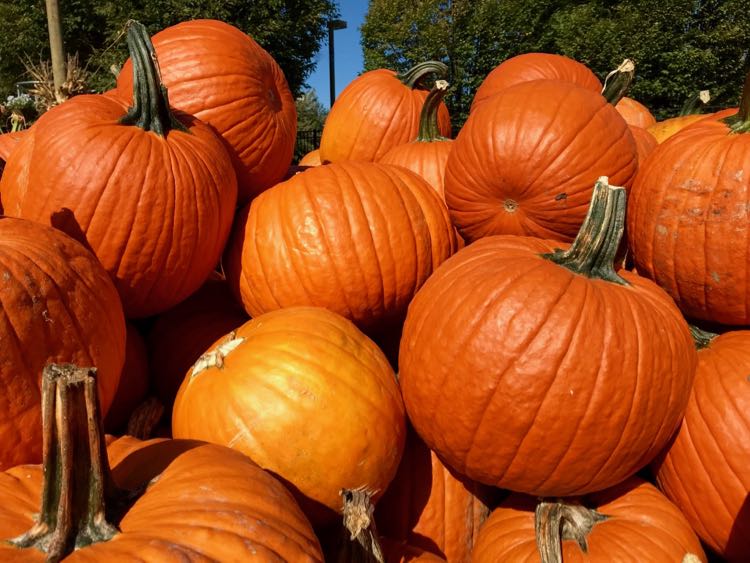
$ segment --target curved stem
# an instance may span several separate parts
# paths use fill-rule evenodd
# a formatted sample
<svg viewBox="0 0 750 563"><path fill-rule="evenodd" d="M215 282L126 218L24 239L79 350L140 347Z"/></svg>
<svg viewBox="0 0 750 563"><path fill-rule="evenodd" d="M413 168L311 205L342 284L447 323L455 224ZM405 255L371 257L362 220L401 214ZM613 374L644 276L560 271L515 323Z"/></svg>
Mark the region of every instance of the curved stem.
<svg viewBox="0 0 750 563"><path fill-rule="evenodd" d="M344 528L348 532L349 540L338 554L338 561L352 563L385 563L385 558L381 548L374 518L374 507L371 502L372 492L360 489L343 489L339 492L343 500L343 518Z"/></svg>
<svg viewBox="0 0 750 563"><path fill-rule="evenodd" d="M700 114L702 110L702 106L706 104L711 100L710 91L708 90L702 90L696 94L690 97L685 103L679 112L679 116L683 116L696 114Z"/></svg>
<svg viewBox="0 0 750 563"><path fill-rule="evenodd" d="M448 66L439 61L425 61L414 66L408 70L402 73L397 73L396 76L405 85L412 89L422 87L422 82L429 74L434 73L440 79L446 78L448 71Z"/></svg>
<svg viewBox="0 0 750 563"><path fill-rule="evenodd" d="M749 72L745 79L738 112L737 114L724 118L723 122L727 124L733 133L745 133L750 131L750 74Z"/></svg>
<svg viewBox="0 0 750 563"><path fill-rule="evenodd" d="M718 336L718 334L702 330L698 327L691 324L689 324L689 328L692 336L695 343L696 349L699 350L709 347L712 340Z"/></svg>
<svg viewBox="0 0 750 563"><path fill-rule="evenodd" d="M152 131L160 136L166 136L171 129L187 132L188 130L170 111L167 89L162 83L155 51L145 26L138 22L132 20L128 25L127 41L133 68L133 104L119 122L124 125L135 125L147 131Z"/></svg>
<svg viewBox="0 0 750 563"><path fill-rule="evenodd" d="M448 82L444 80L436 80L435 85L426 98L420 116L418 135L416 140L420 142L429 142L447 139L440 134L438 122L438 113L441 102L449 86Z"/></svg>
<svg viewBox="0 0 750 563"><path fill-rule="evenodd" d="M587 538L594 526L609 517L578 504L570 504L562 502L554 502L540 501L535 510L535 532L537 547L542 563L562 563L562 540L575 540L584 554L588 552Z"/></svg>
<svg viewBox="0 0 750 563"><path fill-rule="evenodd" d="M610 104L615 105L623 98L629 89L634 77L635 67L635 63L630 59L625 59L617 68L609 73L605 79L604 85L601 93Z"/></svg>
<svg viewBox="0 0 750 563"><path fill-rule="evenodd" d="M626 190L622 187L609 185L607 177L600 177L595 185L587 215L573 243L567 251L558 250L542 256L576 273L592 278L604 280L622 285L629 285L627 281L618 275L614 268L624 231L626 206Z"/></svg>
<svg viewBox="0 0 750 563"><path fill-rule="evenodd" d="M47 561L57 562L77 548L111 539L119 530L106 520L104 500L117 494L112 480L106 451L96 384L96 368L79 368L70 364L50 364L44 368L42 379L43 465L43 485L40 512L31 530L9 542L21 548L34 547L47 554Z"/></svg>

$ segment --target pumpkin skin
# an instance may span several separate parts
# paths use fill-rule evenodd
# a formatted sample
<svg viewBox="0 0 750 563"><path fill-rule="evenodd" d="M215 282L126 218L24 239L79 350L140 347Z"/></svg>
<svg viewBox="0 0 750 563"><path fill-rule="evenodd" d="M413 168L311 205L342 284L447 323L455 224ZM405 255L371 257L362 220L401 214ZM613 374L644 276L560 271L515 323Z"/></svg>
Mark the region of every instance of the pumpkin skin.
<svg viewBox="0 0 750 563"><path fill-rule="evenodd" d="M123 437L109 444L108 453L115 483L129 489L144 486L157 477L119 522L120 533L110 540L80 548L62 560L66 562L124 561L129 560L174 562L181 561L238 561L259 557L269 561L278 558L288 561L323 561L318 542L308 522L284 486L244 456L227 448L193 442L157 439L142 442L130 437ZM34 513L38 512L42 485L41 465L13 467L0 476L0 538L15 537L31 527ZM44 554L33 548L19 549L1 541L0 558L5 561L45 561Z"/></svg>
<svg viewBox="0 0 750 563"><path fill-rule="evenodd" d="M648 132L656 139L658 144L660 144L686 127L708 117L707 115L699 114L690 114L671 118L655 123L647 128Z"/></svg>
<svg viewBox="0 0 750 563"><path fill-rule="evenodd" d="M602 84L593 72L584 64L562 55L543 53L526 53L508 59L493 69L487 76L477 90L470 111L471 113L486 100L495 94L511 86L525 82L542 79L558 80L572 83L596 93L602 92Z"/></svg>
<svg viewBox="0 0 750 563"><path fill-rule="evenodd" d="M446 560L420 548L398 541L389 538L381 537L380 543L386 563L434 563L445 562Z"/></svg>
<svg viewBox="0 0 750 563"><path fill-rule="evenodd" d="M631 285L625 286L580 275L540 257L558 244L529 237L498 236L482 239L460 251L438 268L412 300L404 327L399 358L401 388L410 419L421 438L454 470L479 482L529 494L563 496L582 494L615 485L650 462L664 447L681 420L688 399L697 359L686 323L668 296L650 281L627 271L618 272Z"/></svg>
<svg viewBox="0 0 750 563"><path fill-rule="evenodd" d="M125 323L119 298L111 280L93 255L72 239L57 230L28 221L5 217L0 219L0 335L0 381L3 391L0 395L0 435L4 437L0 449L0 470L24 463L38 463L42 457L40 388L42 368L49 362L72 361L98 366L98 390L103 413L108 411L116 391L125 356Z"/></svg>
<svg viewBox="0 0 750 563"><path fill-rule="evenodd" d="M651 135L647 129L635 126L631 126L629 127L635 141L637 149L639 166L644 162L647 157L651 154L658 145L657 140Z"/></svg>
<svg viewBox="0 0 750 563"><path fill-rule="evenodd" d="M454 475L412 430L408 435L403 457L395 478L376 506L376 519L378 532L387 537L420 549L455 563L469 562L472 548L482 525L489 515L488 501L492 495L492 489Z"/></svg>
<svg viewBox="0 0 750 563"><path fill-rule="evenodd" d="M675 439L663 457L654 464L658 484L669 498L680 508L703 541L728 561L745 561L750 549L750 513L746 502L750 488L750 477L746 468L750 465L750 388L747 377L750 370L750 330L725 333L713 339L707 347L698 351L698 366L695 380L683 423Z"/></svg>
<svg viewBox="0 0 750 563"><path fill-rule="evenodd" d="M250 37L232 25L216 20L191 20L169 27L154 35L153 42L160 65L162 79L169 92L171 106L194 116L213 127L225 140L237 174L240 204L281 180L290 165L296 140L297 119L295 103L283 72L274 59ZM128 59L118 76L117 87L120 96L130 101L132 94L132 64Z"/></svg>
<svg viewBox="0 0 750 563"><path fill-rule="evenodd" d="M202 284L219 260L231 226L236 199L236 178L222 141L209 126L185 115L179 117L190 131L171 130L166 138L135 126L119 125L118 120L126 114L127 104L118 98L98 95L83 95L75 97L45 113L35 124L33 139L25 138L11 156L0 184L5 214L58 227L75 238L85 240L113 278L128 318L144 317L163 311L185 299ZM87 155L71 164L71 155Z"/></svg>
<svg viewBox="0 0 750 563"><path fill-rule="evenodd" d="M586 554L574 540L562 541L562 554L564 563L602 563L614 561L668 561L681 562L686 554L691 553L705 563L706 558L699 541L680 511L653 486L639 478L631 478L621 484L608 490L589 495L583 499L583 504L610 518L596 524L588 535L588 550ZM500 561L540 562L535 536L535 499L522 495L515 494L508 497L491 515L481 530L472 558L473 563L492 563Z"/></svg>
<svg viewBox="0 0 750 563"><path fill-rule="evenodd" d="M249 319L243 308L235 301L225 280L217 275L212 275L197 292L181 303L156 318L148 335L148 353L154 376L154 391L169 413L179 388L187 372L198 359L209 347L226 334L244 324Z"/></svg>
<svg viewBox="0 0 750 563"><path fill-rule="evenodd" d="M744 266L749 264L747 246L744 242L750 234L746 207L749 202L745 179L750 177L750 135L731 133L729 127L714 116L691 125L658 146L642 167L633 186L628 212L628 235L635 265L641 274L654 280L669 293L686 316L728 325L750 325L750 278L744 274Z"/></svg>
<svg viewBox="0 0 750 563"><path fill-rule="evenodd" d="M392 70L379 69L364 73L355 79L338 95L326 119L321 138L320 157L323 162L358 161L378 161L390 148L410 142L418 133L420 113L428 92L420 89L411 88L403 83ZM441 103L438 113L438 121L441 134L446 137L451 137L450 117L446 106Z"/></svg>
<svg viewBox="0 0 750 563"><path fill-rule="evenodd" d="M646 128L656 124L656 120L647 107L636 100L628 97L624 97L614 106L622 116L628 125L637 127Z"/></svg>
<svg viewBox="0 0 750 563"><path fill-rule="evenodd" d="M283 307L306 305L325 307L353 321L363 330L372 333L402 321L412 297L436 267L455 251L456 239L445 206L431 187L419 175L400 167L361 162L342 162L308 169L262 194L240 213L236 221L225 259L227 278L236 296L252 317Z"/></svg>
<svg viewBox="0 0 750 563"><path fill-rule="evenodd" d="M142 402L148 394L150 385L150 374L147 349L143 338L137 328L131 323L126 323L126 335L125 358L120 380L110 409L104 421L104 427L108 432L119 433L125 428L132 413Z"/></svg>
<svg viewBox="0 0 750 563"><path fill-rule="evenodd" d="M315 149L305 154L299 161L299 166L318 166L322 164L320 157L320 153L319 149Z"/></svg>
<svg viewBox="0 0 750 563"><path fill-rule="evenodd" d="M221 367L213 367L199 360L186 377L178 393L173 409L172 428L174 437L198 439L229 446L242 452L290 485L303 509L314 524L321 526L330 523L342 506L339 490L365 487L379 497L394 477L403 451L405 436L405 413L395 375L382 352L349 321L323 308L293 307L268 313L246 323L210 349L219 353Z"/></svg>
<svg viewBox="0 0 750 563"><path fill-rule="evenodd" d="M7 161L10 154L23 137L27 130L21 130L19 131L6 133L4 134L0 134L0 161Z"/></svg>
<svg viewBox="0 0 750 563"><path fill-rule="evenodd" d="M447 162L445 174L445 198L454 224L467 243L492 235L503 234L534 236L567 242L573 240L585 217L594 183L599 176L608 175L612 184L629 187L637 172L637 149L630 130L615 109L599 94L570 83L550 80L537 80L516 85L501 91L473 112L456 138Z"/></svg>

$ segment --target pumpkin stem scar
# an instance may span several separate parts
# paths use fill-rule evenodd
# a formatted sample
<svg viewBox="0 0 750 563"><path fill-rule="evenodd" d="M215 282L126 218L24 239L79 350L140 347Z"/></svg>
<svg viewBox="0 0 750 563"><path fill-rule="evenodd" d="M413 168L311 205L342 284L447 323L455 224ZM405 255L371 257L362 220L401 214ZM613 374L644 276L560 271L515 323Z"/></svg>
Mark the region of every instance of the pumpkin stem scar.
<svg viewBox="0 0 750 563"><path fill-rule="evenodd" d="M745 78L738 112L731 116L724 118L722 121L729 126L732 133L746 133L750 131L750 73L748 73Z"/></svg>
<svg viewBox="0 0 750 563"><path fill-rule="evenodd" d="M152 131L163 138L173 129L189 133L188 128L176 118L170 109L167 90L162 82L155 51L146 29L141 23L132 20L128 26L127 41L133 66L133 104L119 122L124 125L135 125L146 131Z"/></svg>
<svg viewBox="0 0 750 563"><path fill-rule="evenodd" d="M435 141L446 140L440 133L438 122L438 111L442 100L449 87L448 81L442 80L436 80L435 85L430 92L425 100L420 116L418 133L416 141L421 142L431 142Z"/></svg>
<svg viewBox="0 0 750 563"><path fill-rule="evenodd" d="M396 77L405 85L412 89L422 87L423 80L430 74L435 73L438 78L442 79L446 78L448 71L448 66L439 61L425 61L416 65L404 72L396 74Z"/></svg>
<svg viewBox="0 0 750 563"><path fill-rule="evenodd" d="M697 350L703 349L709 347L712 340L718 336L718 334L703 330L691 324L690 323L689 328L692 336Z"/></svg>
<svg viewBox="0 0 750 563"><path fill-rule="evenodd" d="M595 525L609 518L609 517L578 504L570 504L562 501L552 502L541 500L535 510L535 532L537 548L542 563L562 563L562 540L575 540L584 554L588 552L587 538Z"/></svg>
<svg viewBox="0 0 750 563"><path fill-rule="evenodd" d="M193 378L202 372L214 367L218 368L222 368L224 364L224 360L229 354L247 340L243 337L236 337L236 331L233 331L225 336L221 343L212 350L200 356L191 369L190 377Z"/></svg>
<svg viewBox="0 0 750 563"><path fill-rule="evenodd" d="M115 504L124 493L116 488L112 479L104 439L96 381L96 368L80 368L71 364L49 364L44 368L42 376L43 482L40 512L30 530L8 542L20 548L34 547L46 553L48 562L58 562L78 548L111 539L119 530L107 520L106 504Z"/></svg>
<svg viewBox="0 0 750 563"><path fill-rule="evenodd" d="M604 85L601 93L607 101L614 106L624 97L629 89L634 77L635 67L635 63L630 59L625 59L616 69L612 71L606 76Z"/></svg>
<svg viewBox="0 0 750 563"><path fill-rule="evenodd" d="M340 494L343 500L343 522L345 530L349 532L350 549L342 549L340 560L355 563L385 563L385 558L378 537L374 516L374 507L371 500L374 493L365 489L341 489Z"/></svg>
<svg viewBox="0 0 750 563"><path fill-rule="evenodd" d="M575 240L567 251L558 250L541 256L574 272L595 279L600 279L623 285L630 284L615 272L615 265L624 231L627 200L625 188L617 186L610 186L606 177L600 177L595 185L587 215Z"/></svg>

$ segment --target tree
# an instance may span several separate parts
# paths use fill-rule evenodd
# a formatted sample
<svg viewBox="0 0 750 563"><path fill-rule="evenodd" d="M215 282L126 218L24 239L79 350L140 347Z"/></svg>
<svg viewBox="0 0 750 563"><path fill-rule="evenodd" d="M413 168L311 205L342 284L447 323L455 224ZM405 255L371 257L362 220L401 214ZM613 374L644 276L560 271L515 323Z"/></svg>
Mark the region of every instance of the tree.
<svg viewBox="0 0 750 563"><path fill-rule="evenodd" d="M93 74L91 82L98 91L114 86L114 76L110 71L111 65L120 66L127 57L127 48L122 34L128 19L138 19L153 33L181 21L203 18L219 19L235 25L250 35L275 58L283 70L294 94L299 95L315 65L314 57L327 33L327 22L339 16L335 0L270 0L249 2L245 0L153 0L146 2L135 0L67 0L61 4L65 46L68 53L78 52L81 61ZM49 58L44 0L0 0L0 37L14 39L0 43L0 93L11 93L14 84L25 76L23 58Z"/></svg>
<svg viewBox="0 0 750 563"><path fill-rule="evenodd" d="M635 59L637 77L631 94L647 105L660 117L676 114L687 97L704 88L711 89L716 105L727 106L737 102L744 75L748 70L747 46L750 42L750 15L744 8L745 0L424 0L372 0L361 32L366 70L383 67L401 71L422 60L437 59L447 63L452 90L448 100L455 127L460 127L466 117L475 91L486 75L503 60L523 52L540 51L564 54L587 64L602 78L626 57Z"/></svg>
<svg viewBox="0 0 750 563"><path fill-rule="evenodd" d="M295 149L294 161L297 162L303 155L312 150L318 148L322 130L328 111L318 98L315 90L309 90L296 98L296 103L298 130L297 143Z"/></svg>

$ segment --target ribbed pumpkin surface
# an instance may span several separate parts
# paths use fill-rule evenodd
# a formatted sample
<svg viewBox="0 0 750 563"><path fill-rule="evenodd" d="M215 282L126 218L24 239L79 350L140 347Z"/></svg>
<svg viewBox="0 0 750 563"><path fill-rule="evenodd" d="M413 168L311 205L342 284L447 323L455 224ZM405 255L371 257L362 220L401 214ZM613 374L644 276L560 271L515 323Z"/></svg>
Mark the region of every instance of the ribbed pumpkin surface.
<svg viewBox="0 0 750 563"><path fill-rule="evenodd" d="M636 100L628 97L623 97L615 106L618 112L621 114L628 125L644 128L647 128L657 123L656 120L647 107Z"/></svg>

